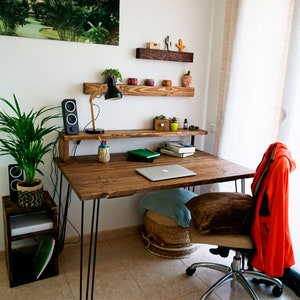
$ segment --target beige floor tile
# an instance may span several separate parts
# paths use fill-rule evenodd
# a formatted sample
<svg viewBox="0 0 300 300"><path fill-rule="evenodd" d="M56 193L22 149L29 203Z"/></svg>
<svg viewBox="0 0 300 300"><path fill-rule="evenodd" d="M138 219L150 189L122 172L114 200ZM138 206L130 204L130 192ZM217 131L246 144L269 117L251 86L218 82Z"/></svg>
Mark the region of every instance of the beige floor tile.
<svg viewBox="0 0 300 300"><path fill-rule="evenodd" d="M223 258L209 254L210 245L201 245L198 251L187 258L181 259L165 259L149 253L143 246L140 235L134 235L129 237L111 241L98 243L94 296L94 300L112 300L116 299L133 300L169 300L194 300L199 299L202 293L221 277L222 273L204 268L198 269L194 275L189 277L185 273L186 267L197 261L210 261L230 265L232 257ZM79 299L79 258L80 250L79 245L72 246L66 245L59 258L59 275L54 277L13 288L9 287L5 261L0 261L0 300L38 300L51 299L64 300ZM250 298L239 284L235 289L231 289L230 284L225 284L216 293L212 294L209 300L245 300ZM284 294L279 298L274 298L270 287L260 286L254 286L262 300L276 299L281 300L287 300L298 299L290 289L284 287ZM88 247L84 246L84 276L86 273ZM85 280L82 287L85 288ZM85 298L85 290L82 297Z"/></svg>

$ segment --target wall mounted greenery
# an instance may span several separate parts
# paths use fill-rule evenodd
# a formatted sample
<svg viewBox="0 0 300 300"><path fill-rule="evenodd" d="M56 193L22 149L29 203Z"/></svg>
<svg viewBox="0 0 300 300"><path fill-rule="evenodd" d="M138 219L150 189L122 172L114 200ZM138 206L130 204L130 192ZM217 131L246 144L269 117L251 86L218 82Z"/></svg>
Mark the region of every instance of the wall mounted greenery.
<svg viewBox="0 0 300 300"><path fill-rule="evenodd" d="M4 35L24 37L67 41L100 44L104 44L119 45L119 4L120 0L75 0L71 1L67 0L21 1L1 0L0 7L0 35Z"/></svg>

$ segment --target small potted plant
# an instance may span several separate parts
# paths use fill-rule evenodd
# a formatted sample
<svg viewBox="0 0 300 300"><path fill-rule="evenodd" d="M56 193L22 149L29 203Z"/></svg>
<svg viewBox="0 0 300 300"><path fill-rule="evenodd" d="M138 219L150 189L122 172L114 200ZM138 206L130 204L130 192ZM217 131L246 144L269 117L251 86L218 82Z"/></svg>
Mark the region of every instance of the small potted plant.
<svg viewBox="0 0 300 300"><path fill-rule="evenodd" d="M54 111L59 107L46 106L36 111L31 110L27 113L21 111L20 107L15 95L13 95L15 101L11 102L0 97L0 101L13 112L10 114L4 110L0 111L0 155L10 155L15 159L19 169L23 170L25 176L25 180L21 181L17 184L18 196L18 204L23 207L33 207L40 206L44 200L43 186L41 180L35 177L36 173L44 175L38 166L44 163L43 158L52 148L54 141L44 143L43 138L52 132L58 130L59 127L55 125L45 126L53 119L61 117L61 114Z"/></svg>
<svg viewBox="0 0 300 300"><path fill-rule="evenodd" d="M169 120L165 117L167 116L161 115L159 115L154 118L153 123L154 130L163 131L169 131Z"/></svg>
<svg viewBox="0 0 300 300"><path fill-rule="evenodd" d="M177 131L179 126L178 119L178 118L174 116L169 118L170 126L170 130L173 131Z"/></svg>
<svg viewBox="0 0 300 300"><path fill-rule="evenodd" d="M182 86L185 87L190 87L190 86L192 82L192 78L190 70L189 71L185 73L182 77Z"/></svg>
<svg viewBox="0 0 300 300"><path fill-rule="evenodd" d="M107 83L107 79L109 78L113 78L114 82L115 85L118 81L122 82L123 80L122 76L119 70L117 69L106 69L100 74L105 77L105 83Z"/></svg>

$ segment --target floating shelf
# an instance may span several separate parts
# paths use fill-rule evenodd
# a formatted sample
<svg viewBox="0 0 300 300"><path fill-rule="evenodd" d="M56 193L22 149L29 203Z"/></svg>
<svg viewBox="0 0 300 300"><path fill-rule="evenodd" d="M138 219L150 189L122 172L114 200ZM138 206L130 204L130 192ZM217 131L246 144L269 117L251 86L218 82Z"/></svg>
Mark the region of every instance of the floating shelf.
<svg viewBox="0 0 300 300"><path fill-rule="evenodd" d="M116 87L120 90L123 95L140 96L164 96L187 97L194 97L194 87L180 87L174 86L170 87L160 86L155 86L133 85L117 84ZM83 83L83 93L91 95L99 88L99 94L103 94L106 92L107 86L106 84L92 83Z"/></svg>
<svg viewBox="0 0 300 300"><path fill-rule="evenodd" d="M171 61L184 62L193 62L193 58L194 54L189 52L171 51L164 50L160 50L141 48L136 48L136 58L144 59L163 60Z"/></svg>

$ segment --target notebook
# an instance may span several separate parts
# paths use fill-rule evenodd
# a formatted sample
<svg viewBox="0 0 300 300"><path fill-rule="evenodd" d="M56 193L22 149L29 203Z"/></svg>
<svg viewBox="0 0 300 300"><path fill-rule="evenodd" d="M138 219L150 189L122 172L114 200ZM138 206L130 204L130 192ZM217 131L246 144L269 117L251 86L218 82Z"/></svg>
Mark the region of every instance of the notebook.
<svg viewBox="0 0 300 300"><path fill-rule="evenodd" d="M151 167L137 168L136 171L137 172L141 175L152 181L156 181L163 180L171 179L196 175L196 173L180 165L176 164L172 164L170 165L153 166Z"/></svg>

